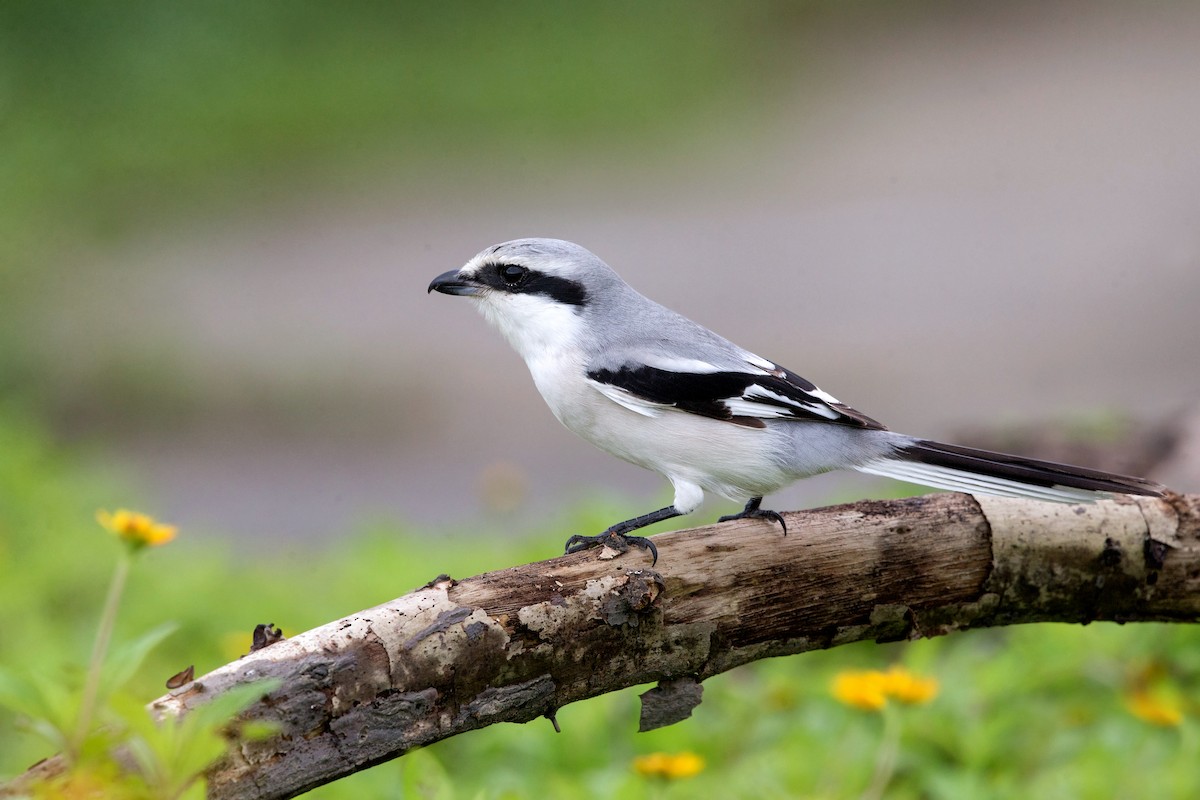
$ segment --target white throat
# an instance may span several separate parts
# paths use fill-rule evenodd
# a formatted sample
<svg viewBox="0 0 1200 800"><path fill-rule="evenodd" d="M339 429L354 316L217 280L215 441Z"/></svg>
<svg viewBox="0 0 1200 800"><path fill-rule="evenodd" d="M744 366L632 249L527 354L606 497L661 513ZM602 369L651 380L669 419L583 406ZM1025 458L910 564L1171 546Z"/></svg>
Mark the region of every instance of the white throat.
<svg viewBox="0 0 1200 800"><path fill-rule="evenodd" d="M583 326L582 319L574 307L535 295L492 295L477 299L477 305L484 318L496 327L510 344L527 363L555 355L565 350L573 349Z"/></svg>

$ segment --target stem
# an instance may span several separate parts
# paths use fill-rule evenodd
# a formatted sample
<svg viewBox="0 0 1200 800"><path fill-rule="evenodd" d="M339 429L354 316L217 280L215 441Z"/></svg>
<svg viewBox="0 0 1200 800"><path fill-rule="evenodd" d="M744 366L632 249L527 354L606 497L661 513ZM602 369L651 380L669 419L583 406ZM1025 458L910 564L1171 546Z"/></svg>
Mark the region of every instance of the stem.
<svg viewBox="0 0 1200 800"><path fill-rule="evenodd" d="M77 759L87 736L94 714L100 686L103 665L115 625L119 602L129 575L132 558L126 547L122 549L107 595L90 659L82 695L76 729L70 743L69 757L73 760Z"/></svg>
<svg viewBox="0 0 1200 800"><path fill-rule="evenodd" d="M870 785L862 796L862 800L881 800L894 773L899 753L900 735L901 731L900 716L894 705L889 703L882 711L884 719L884 730L876 760L874 774Z"/></svg>

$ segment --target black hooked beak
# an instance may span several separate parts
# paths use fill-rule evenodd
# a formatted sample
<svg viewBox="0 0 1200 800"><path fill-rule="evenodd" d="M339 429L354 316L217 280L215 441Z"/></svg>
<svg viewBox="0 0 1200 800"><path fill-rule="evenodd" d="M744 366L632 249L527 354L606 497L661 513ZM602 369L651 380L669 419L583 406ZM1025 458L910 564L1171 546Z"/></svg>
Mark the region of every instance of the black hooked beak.
<svg viewBox="0 0 1200 800"><path fill-rule="evenodd" d="M434 291L451 295L471 296L479 294L480 288L477 284L461 276L459 270L451 270L436 277L428 286L427 293Z"/></svg>

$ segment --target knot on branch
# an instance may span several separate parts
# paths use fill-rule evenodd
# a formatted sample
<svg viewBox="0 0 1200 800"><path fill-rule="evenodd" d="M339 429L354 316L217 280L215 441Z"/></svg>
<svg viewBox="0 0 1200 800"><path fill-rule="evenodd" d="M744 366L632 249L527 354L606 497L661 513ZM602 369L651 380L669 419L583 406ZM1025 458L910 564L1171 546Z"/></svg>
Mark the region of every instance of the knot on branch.
<svg viewBox="0 0 1200 800"><path fill-rule="evenodd" d="M627 573L627 580L612 590L610 594L601 601L600 608L601 618L608 624L615 627L626 625L637 628L643 617L654 612L657 606L657 602L665 590L665 582L659 573L649 570L632 570Z"/></svg>

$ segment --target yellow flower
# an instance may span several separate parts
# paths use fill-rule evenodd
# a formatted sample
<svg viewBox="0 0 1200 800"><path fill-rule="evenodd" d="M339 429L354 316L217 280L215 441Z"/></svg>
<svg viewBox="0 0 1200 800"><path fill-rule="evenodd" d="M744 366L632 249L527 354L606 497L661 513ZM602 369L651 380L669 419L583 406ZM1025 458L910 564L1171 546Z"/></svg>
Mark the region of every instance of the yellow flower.
<svg viewBox="0 0 1200 800"><path fill-rule="evenodd" d="M1175 727L1181 725L1183 718L1183 712L1177 703L1166 697L1160 692L1152 693L1144 689L1135 689L1125 695L1125 706L1130 713L1142 720L1151 724L1166 727Z"/></svg>
<svg viewBox="0 0 1200 800"><path fill-rule="evenodd" d="M705 762L699 755L687 752L677 754L655 753L635 758L633 764L633 770L642 776L660 778L670 780L692 777L700 773L705 768Z"/></svg>
<svg viewBox="0 0 1200 800"><path fill-rule="evenodd" d="M835 699L851 707L869 711L881 711L890 698L906 704L923 704L933 699L939 690L936 679L919 677L898 666L894 666L885 672L876 670L858 671L843 671L835 677L831 690Z"/></svg>
<svg viewBox="0 0 1200 800"><path fill-rule="evenodd" d="M899 666L893 666L883 675L884 693L900 702L908 704L922 704L927 703L936 697L939 689L938 682L932 678L923 678L916 676Z"/></svg>
<svg viewBox="0 0 1200 800"><path fill-rule="evenodd" d="M876 671L843 671L835 677L832 688L832 694L839 701L846 705L866 711L880 711L886 706L887 700L881 678L883 673Z"/></svg>
<svg viewBox="0 0 1200 800"><path fill-rule="evenodd" d="M176 527L159 523L150 516L125 509L119 509L113 513L102 509L97 511L96 518L101 526L136 549L147 546L156 547L167 543L175 538L177 531Z"/></svg>
<svg viewBox="0 0 1200 800"><path fill-rule="evenodd" d="M1123 695L1125 707L1131 714L1148 723L1164 727L1178 727L1183 721L1183 705L1180 693L1171 680L1167 668L1163 663L1153 661L1142 665L1128 677Z"/></svg>

